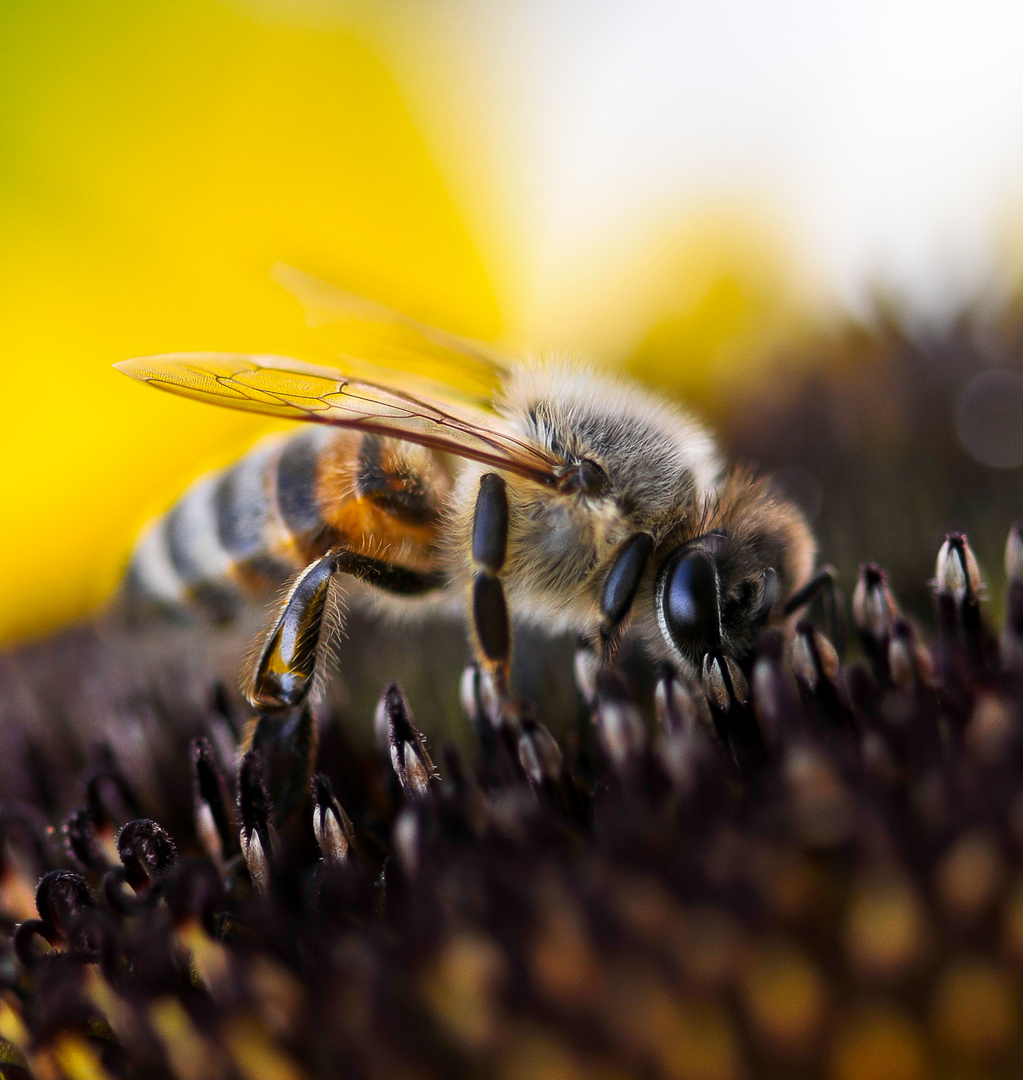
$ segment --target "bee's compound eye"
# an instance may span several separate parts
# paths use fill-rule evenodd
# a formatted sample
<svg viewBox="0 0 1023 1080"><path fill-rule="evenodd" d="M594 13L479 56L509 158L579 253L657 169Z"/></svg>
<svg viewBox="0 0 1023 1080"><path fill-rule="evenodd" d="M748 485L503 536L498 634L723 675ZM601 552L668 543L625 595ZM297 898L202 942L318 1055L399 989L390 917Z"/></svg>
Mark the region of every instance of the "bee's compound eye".
<svg viewBox="0 0 1023 1080"><path fill-rule="evenodd" d="M663 575L658 596L661 618L671 637L681 649L703 650L720 645L719 589L716 570L710 556L700 549L683 555L672 567L670 560Z"/></svg>

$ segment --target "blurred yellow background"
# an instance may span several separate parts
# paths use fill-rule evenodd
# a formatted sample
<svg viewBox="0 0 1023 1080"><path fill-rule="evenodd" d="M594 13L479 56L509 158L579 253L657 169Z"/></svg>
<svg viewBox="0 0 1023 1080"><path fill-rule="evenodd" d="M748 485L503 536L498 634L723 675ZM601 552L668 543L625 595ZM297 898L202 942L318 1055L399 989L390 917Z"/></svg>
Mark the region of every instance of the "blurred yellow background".
<svg viewBox="0 0 1023 1080"><path fill-rule="evenodd" d="M513 293L518 267L488 265L401 93L378 41L386 39L386 21L372 9L332 22L259 17L259 12L205 0L161 4L6 1L0 12L0 361L5 409L0 433L5 507L0 543L0 640L32 636L96 608L115 584L138 527L203 468L229 458L267 426L264 420L175 400L134 385L109 366L127 356L184 348L275 351L322 358L295 302L272 283L269 268L279 259L430 321L479 337L521 339L524 327L508 323L515 299L495 294L495 276ZM604 360L615 354L615 310L637 339L635 320L670 298L654 278L686 276L682 334L693 346L690 371L703 371L702 359L766 326L781 297L766 241L741 256L733 218L725 212L695 235L681 226L642 262L623 252L598 304L561 320L583 349L607 340ZM483 173L468 144L461 151L478 180ZM650 347L645 374L657 374Z"/></svg>
<svg viewBox="0 0 1023 1080"><path fill-rule="evenodd" d="M2 430L6 517L0 544L0 637L37 633L96 604L115 581L136 529L201 467L230 455L267 425L258 418L209 410L146 391L110 369L116 359L175 347L310 352L298 306L270 281L271 264L281 257L358 289L490 337L500 329L497 304L469 237L387 71L358 33L266 25L217 3L160 4L4 4L0 201L0 353L6 409Z"/></svg>

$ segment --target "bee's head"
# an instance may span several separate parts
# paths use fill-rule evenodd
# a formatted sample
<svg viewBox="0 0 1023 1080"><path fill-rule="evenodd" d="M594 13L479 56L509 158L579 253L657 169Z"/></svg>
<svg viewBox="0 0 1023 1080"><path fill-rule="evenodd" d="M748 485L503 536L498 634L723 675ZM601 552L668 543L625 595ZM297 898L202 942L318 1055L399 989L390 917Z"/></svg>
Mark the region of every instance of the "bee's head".
<svg viewBox="0 0 1023 1080"><path fill-rule="evenodd" d="M815 544L804 518L795 506L775 496L765 482L738 475L729 478L714 499L699 535L686 538L668 550L656 572L654 588L655 611L662 634L670 648L682 662L700 672L708 655L730 658L740 663L752 652L760 628L780 618L786 598L808 578L812 570Z"/></svg>

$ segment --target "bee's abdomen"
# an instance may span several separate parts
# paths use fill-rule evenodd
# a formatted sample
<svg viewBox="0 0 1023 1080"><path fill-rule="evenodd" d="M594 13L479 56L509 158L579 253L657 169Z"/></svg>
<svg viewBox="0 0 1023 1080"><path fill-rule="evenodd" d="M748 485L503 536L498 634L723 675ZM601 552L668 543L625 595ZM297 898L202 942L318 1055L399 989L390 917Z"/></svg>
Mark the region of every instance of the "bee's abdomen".
<svg viewBox="0 0 1023 1080"><path fill-rule="evenodd" d="M331 437L331 433L318 429L305 430L288 440L283 448L276 465L276 493L277 505L283 526L293 537L306 537L322 529L323 523L317 492L319 460L322 448Z"/></svg>
<svg viewBox="0 0 1023 1080"><path fill-rule="evenodd" d="M200 479L187 490L177 504L144 534L135 548L125 584L125 600L133 613L157 607L180 615L193 611L221 620L231 618L249 597L285 581L313 552L316 537L325 531L317 496L318 461L333 432L309 427L289 437L264 441L231 467Z"/></svg>

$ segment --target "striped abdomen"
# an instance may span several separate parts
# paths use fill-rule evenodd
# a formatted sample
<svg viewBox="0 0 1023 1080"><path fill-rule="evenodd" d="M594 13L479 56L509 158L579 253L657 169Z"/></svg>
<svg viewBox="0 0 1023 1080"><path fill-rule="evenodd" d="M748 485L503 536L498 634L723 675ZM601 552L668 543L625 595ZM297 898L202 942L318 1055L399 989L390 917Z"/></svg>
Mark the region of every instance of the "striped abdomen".
<svg viewBox="0 0 1023 1080"><path fill-rule="evenodd" d="M231 467L198 479L174 506L142 535L134 551L123 590L130 612L158 608L175 612L197 611L220 620L232 617L248 598L279 585L331 546L342 543L357 551L376 555L386 551L388 558L416 568L431 569L436 558L435 544L440 507L450 487L450 478L427 450L375 436L331 428L307 427L291 435L264 440Z"/></svg>

